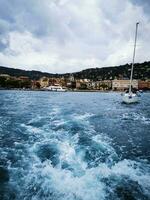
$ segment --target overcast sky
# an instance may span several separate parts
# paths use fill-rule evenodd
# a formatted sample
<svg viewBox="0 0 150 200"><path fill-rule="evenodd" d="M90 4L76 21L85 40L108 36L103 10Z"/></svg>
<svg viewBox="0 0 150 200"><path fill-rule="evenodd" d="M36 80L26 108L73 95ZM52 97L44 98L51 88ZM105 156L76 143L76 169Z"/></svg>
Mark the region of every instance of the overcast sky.
<svg viewBox="0 0 150 200"><path fill-rule="evenodd" d="M73 72L88 68L95 67L113 66L127 63L131 63L132 59L133 43L134 39L135 23L140 20L137 51L136 62L141 62L150 60L150 0L0 0L0 65L5 66L19 68L29 70L40 70L54 73Z"/></svg>

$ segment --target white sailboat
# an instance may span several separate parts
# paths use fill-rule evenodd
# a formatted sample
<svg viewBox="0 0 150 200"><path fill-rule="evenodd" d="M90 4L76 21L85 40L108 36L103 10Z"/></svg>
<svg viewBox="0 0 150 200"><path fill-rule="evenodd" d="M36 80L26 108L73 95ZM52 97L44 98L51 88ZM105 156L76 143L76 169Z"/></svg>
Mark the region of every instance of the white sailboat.
<svg viewBox="0 0 150 200"><path fill-rule="evenodd" d="M134 63L135 57L136 47L137 35L139 22L137 22L136 25L135 36L135 40L133 53L133 57L131 70L130 81L129 88L129 92L123 94L122 99L123 102L128 104L133 103L137 103L139 100L139 96L135 93L132 92L132 83L133 75Z"/></svg>

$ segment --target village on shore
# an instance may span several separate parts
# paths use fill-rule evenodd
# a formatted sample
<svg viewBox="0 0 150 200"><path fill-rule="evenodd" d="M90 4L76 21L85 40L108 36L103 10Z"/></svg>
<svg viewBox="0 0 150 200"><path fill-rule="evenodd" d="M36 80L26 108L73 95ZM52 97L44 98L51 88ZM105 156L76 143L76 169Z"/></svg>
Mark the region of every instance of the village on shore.
<svg viewBox="0 0 150 200"><path fill-rule="evenodd" d="M117 78L113 80L101 80L95 81L88 79L77 79L72 75L71 74L68 78L61 76L63 77L57 78L51 78L44 76L42 77L38 80L30 80L30 78L26 76L15 77L7 74L0 74L0 89L16 89L45 90L47 87L52 86L59 86L69 91L122 91L126 90L129 86L129 84L130 80L126 79L122 78L124 77ZM138 90L150 90L150 80L138 80L134 79L132 83L133 88L137 89Z"/></svg>

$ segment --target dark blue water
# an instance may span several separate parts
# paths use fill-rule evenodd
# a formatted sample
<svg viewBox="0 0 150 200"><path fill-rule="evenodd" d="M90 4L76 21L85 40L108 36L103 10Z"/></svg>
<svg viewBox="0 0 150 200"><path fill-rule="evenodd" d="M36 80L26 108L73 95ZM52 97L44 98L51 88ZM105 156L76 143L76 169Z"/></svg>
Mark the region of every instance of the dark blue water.
<svg viewBox="0 0 150 200"><path fill-rule="evenodd" d="M127 105L121 104L121 97L119 93L60 93L44 92L10 91L0 91L0 199L3 200L98 200L146 200L150 199L150 93L143 93L141 103L133 105Z"/></svg>

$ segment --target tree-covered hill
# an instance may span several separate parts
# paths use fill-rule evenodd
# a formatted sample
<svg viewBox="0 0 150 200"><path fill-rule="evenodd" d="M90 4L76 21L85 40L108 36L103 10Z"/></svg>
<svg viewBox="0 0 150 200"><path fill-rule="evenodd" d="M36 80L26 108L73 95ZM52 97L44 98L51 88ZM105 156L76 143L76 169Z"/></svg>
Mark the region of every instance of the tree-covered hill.
<svg viewBox="0 0 150 200"><path fill-rule="evenodd" d="M35 71L34 70L30 71L19 69L11 68L0 66L0 74L8 74L8 75L17 77L22 76L26 76L30 78L32 80L37 80L42 77L44 76L49 77L59 76L56 74L55 75L50 73L45 72Z"/></svg>
<svg viewBox="0 0 150 200"><path fill-rule="evenodd" d="M99 68L92 68L83 70L79 72L72 73L76 79L84 79L101 80L105 80L118 78L123 79L121 78L128 79L129 79L130 75L131 68L131 64L126 64L124 65L111 67ZM65 77L69 77L70 75L70 73L62 74L54 74L45 72L35 71L29 71L18 69L11 68L5 67L0 66L0 74L7 74L11 76L15 76L17 77L22 76L26 76L33 80L37 80L44 76L49 77L60 77L64 76ZM150 79L150 61L148 62L140 63L136 63L134 69L134 74L132 78L145 80L146 79Z"/></svg>
<svg viewBox="0 0 150 200"><path fill-rule="evenodd" d="M74 73L74 76L77 78L86 78L94 80L105 80L119 78L129 79L130 77L131 68L131 64L126 64L124 65L111 67L99 68L93 68L84 70L80 72ZM133 77L135 79L150 79L150 62L145 62L143 63L139 63L135 64L134 68L134 72Z"/></svg>

